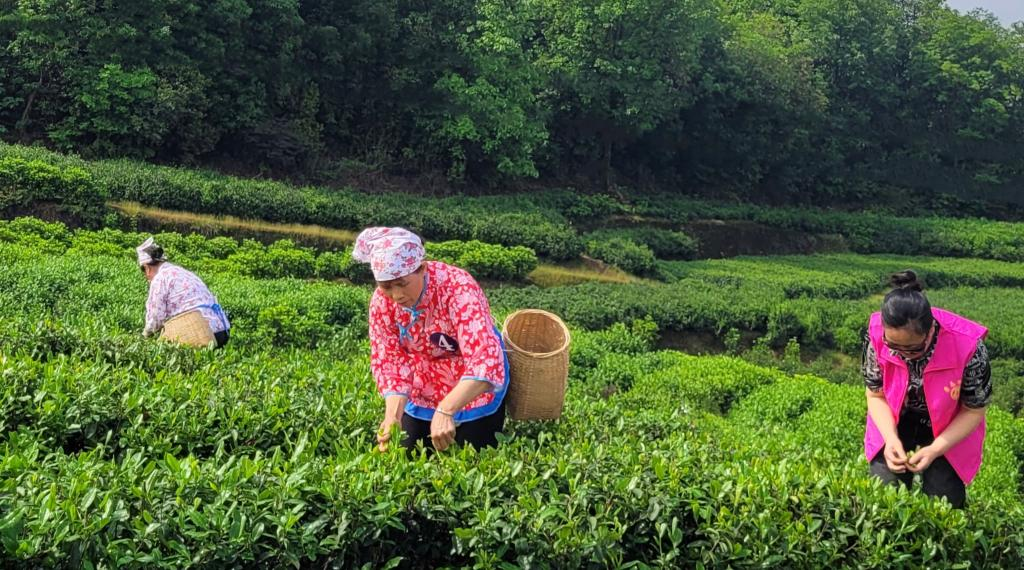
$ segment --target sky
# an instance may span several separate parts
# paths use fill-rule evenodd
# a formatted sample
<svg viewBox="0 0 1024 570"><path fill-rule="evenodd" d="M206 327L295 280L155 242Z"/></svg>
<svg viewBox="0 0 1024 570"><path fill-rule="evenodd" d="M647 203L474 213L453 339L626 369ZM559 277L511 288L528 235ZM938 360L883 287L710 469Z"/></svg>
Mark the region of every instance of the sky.
<svg viewBox="0 0 1024 570"><path fill-rule="evenodd" d="M1015 22L1024 21L1024 0L946 0L949 6L962 12L966 12L976 8L983 8L995 14L1004 25L1009 25Z"/></svg>

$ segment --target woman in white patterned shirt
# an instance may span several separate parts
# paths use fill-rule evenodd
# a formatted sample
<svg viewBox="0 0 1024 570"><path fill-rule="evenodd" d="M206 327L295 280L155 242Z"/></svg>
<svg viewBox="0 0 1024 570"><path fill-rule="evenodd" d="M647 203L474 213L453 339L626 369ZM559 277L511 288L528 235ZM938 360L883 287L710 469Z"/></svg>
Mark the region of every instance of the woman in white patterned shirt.
<svg viewBox="0 0 1024 570"><path fill-rule="evenodd" d="M145 326L143 335L148 337L158 333L169 319L192 310L198 310L208 323L219 348L228 343L230 326L227 317L214 296L200 278L193 273L167 261L163 249L150 237L136 249L138 263L150 284L146 308Z"/></svg>

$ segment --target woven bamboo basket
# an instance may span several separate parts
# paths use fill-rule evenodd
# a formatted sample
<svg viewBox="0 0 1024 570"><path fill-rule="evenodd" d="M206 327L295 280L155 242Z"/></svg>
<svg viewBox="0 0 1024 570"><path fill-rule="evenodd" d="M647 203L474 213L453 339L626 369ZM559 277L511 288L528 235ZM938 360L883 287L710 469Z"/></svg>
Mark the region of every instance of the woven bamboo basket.
<svg viewBox="0 0 1024 570"><path fill-rule="evenodd" d="M206 347L215 342L215 337L208 322L196 308L175 316L165 322L160 339L195 347Z"/></svg>
<svg viewBox="0 0 1024 570"><path fill-rule="evenodd" d="M502 333L509 359L511 379L508 389L506 411L513 420L546 420L557 419L561 416L567 385L569 361L570 332L559 316L541 310L528 309L518 311L508 316L503 324Z"/></svg>

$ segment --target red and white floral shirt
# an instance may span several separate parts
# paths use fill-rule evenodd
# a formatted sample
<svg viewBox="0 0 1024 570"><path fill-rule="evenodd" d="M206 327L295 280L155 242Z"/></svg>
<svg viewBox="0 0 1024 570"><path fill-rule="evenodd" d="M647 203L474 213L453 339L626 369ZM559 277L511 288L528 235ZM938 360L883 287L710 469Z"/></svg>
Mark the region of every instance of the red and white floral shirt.
<svg viewBox="0 0 1024 570"><path fill-rule="evenodd" d="M484 293L472 276L464 270L439 262L425 262L426 287L415 310L402 307L378 290L374 291L369 310L369 332L371 344L371 369L382 396L397 394L405 395L410 399L405 411L421 419L429 419L439 403L461 380L484 380L493 386L492 390L477 397L456 415L456 420L467 421L492 413L504 396L507 371L504 350Z"/></svg>

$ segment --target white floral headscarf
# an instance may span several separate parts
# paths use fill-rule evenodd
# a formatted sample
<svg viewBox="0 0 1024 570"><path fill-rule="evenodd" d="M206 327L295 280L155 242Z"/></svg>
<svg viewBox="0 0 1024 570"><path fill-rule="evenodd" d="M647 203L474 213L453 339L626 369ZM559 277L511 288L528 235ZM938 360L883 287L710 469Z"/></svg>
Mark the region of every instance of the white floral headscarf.
<svg viewBox="0 0 1024 570"><path fill-rule="evenodd" d="M141 245L136 248L137 258L139 266L147 265L155 261L165 261L166 259L160 246L156 244L153 237L148 237Z"/></svg>
<svg viewBox="0 0 1024 570"><path fill-rule="evenodd" d="M389 281L409 275L419 268L425 258L425 251L420 238L415 234L402 228L372 227L361 232L357 238L352 258L360 262L369 263L376 281Z"/></svg>

